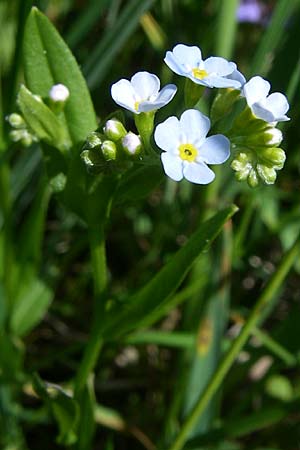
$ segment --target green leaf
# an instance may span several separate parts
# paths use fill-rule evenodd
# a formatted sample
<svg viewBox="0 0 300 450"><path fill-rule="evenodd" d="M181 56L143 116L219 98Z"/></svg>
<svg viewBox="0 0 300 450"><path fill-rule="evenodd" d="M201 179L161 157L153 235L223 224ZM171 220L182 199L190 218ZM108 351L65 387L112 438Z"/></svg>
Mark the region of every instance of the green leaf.
<svg viewBox="0 0 300 450"><path fill-rule="evenodd" d="M117 186L117 178L111 174L109 176L101 175L95 176L88 174L81 159L78 154L72 159L67 177L67 183L65 189L62 194L62 199L67 206L83 220L90 225L95 225L105 220L109 203Z"/></svg>
<svg viewBox="0 0 300 450"><path fill-rule="evenodd" d="M57 438L57 443L67 446L74 444L77 440L76 428L78 423L79 415L79 410L77 402L59 386L48 383L44 383L39 377L38 375L34 375L33 382L33 386L37 394L43 399L50 409L59 427L59 434Z"/></svg>
<svg viewBox="0 0 300 450"><path fill-rule="evenodd" d="M143 326L147 323L148 317L154 312L165 306L166 303L172 300L171 296L183 280L198 256L205 251L221 230L224 224L237 210L237 206L233 205L216 214L213 218L203 223L189 240L186 245L179 250L152 280L133 296L127 308L119 312L119 306L111 311L103 321L103 335L107 338L118 337L125 333L130 331L139 326Z"/></svg>
<svg viewBox="0 0 300 450"><path fill-rule="evenodd" d="M57 117L41 99L41 98L33 94L23 85L22 85L19 92L17 100L18 105L28 126L39 139L59 149L64 150L70 147L71 143L66 130L62 123L58 119Z"/></svg>
<svg viewBox="0 0 300 450"><path fill-rule="evenodd" d="M19 291L11 312L10 324L10 328L13 333L18 336L22 336L29 332L34 326L38 324L45 314L53 298L53 293L46 285L46 284L37 278L29 276L26 281L26 274L22 280L22 287ZM29 269L28 273L33 273Z"/></svg>
<svg viewBox="0 0 300 450"><path fill-rule="evenodd" d="M20 373L23 361L24 349L20 342L19 342L6 333L3 328L0 331L0 349L1 347L0 356L0 375L6 382L10 383L16 380Z"/></svg>
<svg viewBox="0 0 300 450"><path fill-rule="evenodd" d="M119 204L127 202L131 202L134 203L139 200L145 197L161 182L164 177L162 170L160 166L144 166L137 169L134 168L124 175L121 180L119 184L116 192L114 198L114 203Z"/></svg>
<svg viewBox="0 0 300 450"><path fill-rule="evenodd" d="M62 115L64 121L67 125L72 143L77 144L83 142L86 137L89 133L97 128L97 123L95 114L91 99L85 81L74 57L69 49L55 28L48 19L38 9L34 7L29 15L25 28L24 45L24 69L26 82L29 88L34 94L39 94L42 98L47 97L50 89L54 84L61 83L68 87L70 95Z"/></svg>

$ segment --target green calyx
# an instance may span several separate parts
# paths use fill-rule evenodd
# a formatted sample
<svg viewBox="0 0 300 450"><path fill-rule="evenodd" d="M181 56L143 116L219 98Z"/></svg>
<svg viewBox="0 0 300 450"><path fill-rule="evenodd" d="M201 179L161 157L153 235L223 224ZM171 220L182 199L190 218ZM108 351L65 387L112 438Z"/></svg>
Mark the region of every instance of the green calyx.
<svg viewBox="0 0 300 450"><path fill-rule="evenodd" d="M250 187L255 187L261 182L268 184L273 184L276 180L277 175L276 171L283 168L286 157L284 150L278 147L281 143L283 138L281 131L270 124L254 116L248 105L235 119L231 128L227 135L230 139L236 154L231 164L232 169L236 172L236 177L238 181L247 181Z"/></svg>
<svg viewBox="0 0 300 450"><path fill-rule="evenodd" d="M184 93L185 107L187 108L191 108L195 107L195 106L202 96L204 92L205 88L206 87L195 83L191 80L187 78L185 82Z"/></svg>
<svg viewBox="0 0 300 450"><path fill-rule="evenodd" d="M255 149L237 149L235 156L231 164L232 169L236 172L236 179L239 181L247 181L250 187L257 187L260 181L266 184L274 184L277 176L276 170L282 169L285 161L285 153L281 148L273 147L274 148L266 147L262 147Z"/></svg>

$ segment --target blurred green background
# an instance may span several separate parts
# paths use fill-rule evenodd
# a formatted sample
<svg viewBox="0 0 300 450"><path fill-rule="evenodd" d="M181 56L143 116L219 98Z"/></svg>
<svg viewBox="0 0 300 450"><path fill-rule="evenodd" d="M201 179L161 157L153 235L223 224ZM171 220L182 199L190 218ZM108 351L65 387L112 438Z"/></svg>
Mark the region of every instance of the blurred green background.
<svg viewBox="0 0 300 450"><path fill-rule="evenodd" d="M200 46L205 58L214 54L234 60L247 78L256 74L268 78L274 91L285 92L289 99L291 120L282 127L287 161L274 186L262 186L253 190L244 184L236 182L230 168L218 173L218 181L209 187L194 186L186 182L178 184L166 179L145 199L128 201L125 208L113 208L107 238L107 249L110 287L109 295L123 307L131 293L150 279L187 240L201 220L228 203L235 202L240 210L208 252L202 256L174 298L174 307L160 315L150 329L136 332L120 341L106 343L95 373L95 395L97 400L95 450L167 449L180 429L180 424L215 370L221 355L228 347L266 283L300 232L300 165L299 106L300 49L299 44L300 4L298 0L260 1L263 10L258 22L237 21L238 0L48 0L33 3L50 18L73 52L87 81L98 117L100 121L117 108L110 96L110 85L121 78L130 78L136 71L145 70L159 75L162 85L174 81L180 91L172 103L157 113L156 122L181 113L183 80L171 73L163 62L165 52L178 43ZM9 141L6 115L16 110L15 97L22 78L22 39L24 20L32 4L29 0L0 0L0 19L1 123L0 127L2 183L0 197L8 187L12 206L9 227L13 247L26 243L32 204L45 220L43 227L37 227L36 239L41 245L38 272L43 283L34 286L41 301L41 309L29 328L8 336L0 332L0 448L7 450L19 449L44 450L66 448L56 441L57 426L48 407L38 399L32 388L31 375L37 371L43 380L67 387L77 368L89 333L91 318L92 281L86 229L79 219L71 213L50 193L39 189L44 182L45 172L38 143L27 149ZM211 449L296 450L300 444L300 332L300 264L298 259L254 333L223 383L222 388L201 417L185 448L190 450ZM9 275L6 247L9 243L0 237L1 275L5 281ZM4 296L0 285L0 328L5 329ZM208 92L201 102L202 112L208 111L212 100ZM3 233L6 204L1 200L0 225ZM127 124L134 129L132 118L126 113Z"/></svg>

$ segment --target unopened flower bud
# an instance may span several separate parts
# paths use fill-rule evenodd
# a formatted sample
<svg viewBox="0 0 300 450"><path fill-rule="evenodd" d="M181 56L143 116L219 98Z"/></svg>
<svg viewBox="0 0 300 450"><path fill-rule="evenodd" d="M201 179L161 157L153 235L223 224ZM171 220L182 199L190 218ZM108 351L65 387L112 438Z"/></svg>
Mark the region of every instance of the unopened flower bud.
<svg viewBox="0 0 300 450"><path fill-rule="evenodd" d="M109 140L105 140L102 144L101 147L102 153L106 161L111 161L116 159L117 154L117 150L116 146L114 142Z"/></svg>
<svg viewBox="0 0 300 450"><path fill-rule="evenodd" d="M91 132L87 137L83 147L85 148L83 149L89 149L100 148L103 141L101 134L97 132Z"/></svg>
<svg viewBox="0 0 300 450"><path fill-rule="evenodd" d="M234 171L236 171L235 175L238 181L242 181L246 180L249 175L249 174L252 169L251 158L249 154L245 152L240 152L242 153L238 153L234 160L232 161L231 166Z"/></svg>
<svg viewBox="0 0 300 450"><path fill-rule="evenodd" d="M36 140L36 138L29 133L28 130L24 129L20 129L16 130L12 130L10 133L10 137L13 142L18 142L20 141L23 146L27 147L31 145L34 140Z"/></svg>
<svg viewBox="0 0 300 450"><path fill-rule="evenodd" d="M261 164L257 164L257 166L256 168L259 175L262 180L267 184L274 184L275 181L277 176L276 172L274 168L267 167L266 165Z"/></svg>
<svg viewBox="0 0 300 450"><path fill-rule="evenodd" d="M262 161L266 162L268 166L272 166L274 169L279 170L283 168L286 158L285 152L280 148L276 147L268 147L260 149L259 153L259 157Z"/></svg>
<svg viewBox="0 0 300 450"><path fill-rule="evenodd" d="M135 156L139 154L141 150L142 146L142 144L141 140L139 136L131 132L130 132L125 136L123 137L122 142L122 146L126 153L130 155L131 156Z"/></svg>
<svg viewBox="0 0 300 450"><path fill-rule="evenodd" d="M8 121L10 125L14 128L18 129L23 128L26 126L25 122L23 118L20 114L15 113L11 113L7 118Z"/></svg>
<svg viewBox="0 0 300 450"><path fill-rule="evenodd" d="M49 92L49 98L54 102L64 102L68 99L69 95L70 95L69 90L65 85L61 84L57 84L52 86Z"/></svg>
<svg viewBox="0 0 300 450"><path fill-rule="evenodd" d="M103 131L108 138L113 141L117 141L122 138L127 134L127 132L123 124L118 120L113 118L113 119L108 120L103 128Z"/></svg>
<svg viewBox="0 0 300 450"><path fill-rule="evenodd" d="M281 144L283 137L282 132L278 129L273 127L269 127L264 133L264 144L270 146L275 147Z"/></svg>
<svg viewBox="0 0 300 450"><path fill-rule="evenodd" d="M259 182L258 176L256 171L253 167L251 170L247 179L249 186L253 188L258 186Z"/></svg>

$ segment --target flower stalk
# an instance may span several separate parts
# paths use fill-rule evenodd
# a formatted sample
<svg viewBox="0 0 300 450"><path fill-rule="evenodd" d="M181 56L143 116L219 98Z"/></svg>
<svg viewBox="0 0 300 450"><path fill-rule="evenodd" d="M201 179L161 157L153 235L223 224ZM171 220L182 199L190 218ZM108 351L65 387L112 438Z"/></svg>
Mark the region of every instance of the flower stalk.
<svg viewBox="0 0 300 450"><path fill-rule="evenodd" d="M266 309L270 304L293 265L300 252L300 234L291 248L283 258L281 263L257 301L251 313L237 338L234 341L230 349L227 353L201 396L198 400L195 406L185 421L178 436L169 450L182 450L195 424L216 392L220 387L223 381L233 364L236 358L246 343L249 337L257 325L259 325Z"/></svg>

